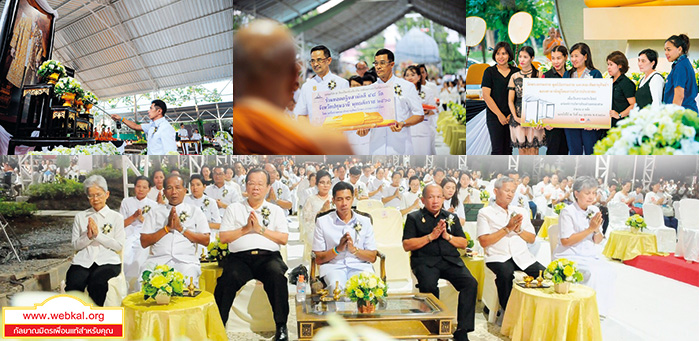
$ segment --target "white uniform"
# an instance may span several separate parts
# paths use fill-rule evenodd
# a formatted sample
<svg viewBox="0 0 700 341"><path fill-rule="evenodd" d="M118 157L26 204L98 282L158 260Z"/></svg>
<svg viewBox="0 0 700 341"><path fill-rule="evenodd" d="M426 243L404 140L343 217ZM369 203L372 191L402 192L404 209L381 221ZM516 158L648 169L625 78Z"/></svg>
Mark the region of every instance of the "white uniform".
<svg viewBox="0 0 700 341"><path fill-rule="evenodd" d="M214 184L210 184L212 185L207 186L204 192L210 198L214 199L213 203L215 207L219 207L216 204L216 200L221 200L224 204L229 205L235 202L239 202L243 200L243 198L239 190L235 187L230 187L224 184L222 187L219 187ZM225 208L218 208L219 214L222 218L225 211Z"/></svg>
<svg viewBox="0 0 700 341"><path fill-rule="evenodd" d="M136 292L140 286L141 269L148 255L148 249L144 249L141 245L140 239L143 223L136 218L132 223L125 227L125 232L126 238L123 255L123 271L129 286L129 293ZM121 201L120 213L124 218L129 217L135 213L138 209L142 209L142 214L145 218L153 208L160 205L147 197L139 201L136 197L128 197Z"/></svg>
<svg viewBox="0 0 700 341"><path fill-rule="evenodd" d="M141 124L142 129L146 133L147 145L147 155L164 155L170 152L177 152L177 147L175 139L175 130L165 118L162 117L150 123Z"/></svg>
<svg viewBox="0 0 700 341"><path fill-rule="evenodd" d="M416 200L418 200L419 206L418 208L413 210L412 212L421 208L423 208L423 203L419 200L421 196L421 192L420 190L415 193L414 193L409 190L402 194L399 209L402 210L406 209L414 204ZM404 219L408 213L410 213L409 211L407 214L403 215Z"/></svg>
<svg viewBox="0 0 700 341"><path fill-rule="evenodd" d="M315 93L323 91L332 91L338 89L344 89L349 88L349 82L341 77L334 74L329 71L323 78L317 75L305 82L301 88L301 95L299 96L299 100L295 106L294 111L294 116L311 116L313 99ZM324 122L311 122L316 125L320 125Z"/></svg>
<svg viewBox="0 0 700 341"><path fill-rule="evenodd" d="M353 187L354 188L355 198L352 205L353 207L357 205L358 198L364 198L364 199L368 198L368 194L369 194L366 184L358 180L354 185L350 182L349 182Z"/></svg>
<svg viewBox="0 0 700 341"><path fill-rule="evenodd" d="M401 186L395 187L391 185L387 185L389 186L384 186L381 192L382 194L382 199L385 198L392 197L396 193L397 189L399 192L398 196L394 198L388 202L384 203L384 207L390 207L399 208L401 203L402 193L406 192L405 188Z"/></svg>
<svg viewBox="0 0 700 341"><path fill-rule="evenodd" d="M526 242L516 232L509 232L506 236L502 238L497 242L489 246L484 249L486 263L493 262L505 262L511 258L520 269L526 269L537 261L535 257L530 253ZM506 226L512 213L516 213L523 216L523 220L521 225L521 229L530 233L535 234L535 230L529 218L528 220L529 213L523 208L511 205L505 210L499 205L493 204L479 210L477 218L477 238L483 235L494 233Z"/></svg>
<svg viewBox="0 0 700 341"><path fill-rule="evenodd" d="M229 206L226 211L222 220L220 231L222 232L236 230L241 228L246 225L250 213L254 211L259 223L267 229L283 233L288 233L288 223L283 209L278 206L266 201L256 210L253 209L247 200L241 203L235 203ZM250 250L257 249L272 251L279 251L281 246L264 236L257 233L252 232L242 236L229 244L229 251L233 253Z"/></svg>
<svg viewBox="0 0 700 341"><path fill-rule="evenodd" d="M458 205L454 208L454 212L453 213L457 215L459 219L466 219L465 211L464 210L464 206L462 202L458 200L459 201ZM443 205L443 209L448 210L451 208L451 199L445 199Z"/></svg>
<svg viewBox="0 0 700 341"><path fill-rule="evenodd" d="M177 132L177 133L180 138L180 140L188 140L189 138L189 134L186 128L180 128ZM184 144L185 143L182 144L185 152L185 154L189 154L189 144Z"/></svg>
<svg viewBox="0 0 700 341"><path fill-rule="evenodd" d="M75 217L72 230L72 246L77 252L73 258L72 264L80 266L89 269L93 264L102 265L109 264L118 265L122 262L118 253L122 251L125 243L125 235L122 215L106 206L99 211L96 211L92 208L79 212ZM98 228L98 234L93 240L89 239L87 235L88 218L92 218L95 222Z"/></svg>
<svg viewBox="0 0 700 341"><path fill-rule="evenodd" d="M340 240L345 233L350 233L354 246L361 250L377 250L376 246L371 219L354 211L350 220L347 224L339 218L336 211L329 211L331 212L321 216L316 219L316 227L314 230L313 251L326 251L338 245ZM328 262L321 265L319 271L319 275L323 277L328 286L327 287L330 292L334 291L336 282L344 289L345 284L350 277L362 272L373 272L373 267L371 263L361 260L347 250L342 251L334 258Z"/></svg>
<svg viewBox="0 0 700 341"><path fill-rule="evenodd" d="M381 128L375 128L370 130L370 154L375 155L409 155L414 154L413 145L411 139L411 131L410 127L405 127L399 132L392 132L389 127L383 127ZM404 121L412 116L417 115L422 116L423 112L420 98L414 84L393 75L386 83L380 79L376 80L378 84L391 84L394 90L395 106L395 114L397 122Z"/></svg>
<svg viewBox="0 0 700 341"><path fill-rule="evenodd" d="M216 200L204 194L199 198L195 198L193 194L189 194L184 198L184 202L191 205L195 207L199 207L204 214L206 218L209 223L221 223L222 218L216 203ZM215 241L218 234L218 230L212 230L210 241Z"/></svg>
<svg viewBox="0 0 700 341"><path fill-rule="evenodd" d="M171 228L170 232L150 247L150 253L142 270L150 269L157 265L167 264L184 275L188 284L188 277L193 277L193 282L197 287L201 271L197 245L186 238L183 234L185 229L198 233L210 234L210 229L206 217L199 208L183 202L175 207L182 226L183 232L179 232ZM145 218L141 234L151 234L166 226L168 217L173 206L169 205L159 205L153 208Z"/></svg>
<svg viewBox="0 0 700 341"><path fill-rule="evenodd" d="M437 110L433 110L434 115L425 116L422 122L411 127L411 136L415 155L435 155L436 153L435 145L436 127L433 127L433 120L437 115ZM429 86L426 85L421 88L419 95L422 104L432 105L436 105L434 94Z"/></svg>
<svg viewBox="0 0 700 341"><path fill-rule="evenodd" d="M160 190L158 190L154 185L149 191L147 195L147 198L157 203L157 198L158 196L163 194L164 190L164 188ZM167 198L163 195L163 200L164 204L167 204L168 202Z"/></svg>
<svg viewBox="0 0 700 341"><path fill-rule="evenodd" d="M291 195L291 193L288 187L281 182L282 181L277 180L271 185L276 195L277 200L282 200L292 202ZM288 210L283 210L285 213L285 217L289 214ZM269 193L266 197L266 199L269 195Z"/></svg>

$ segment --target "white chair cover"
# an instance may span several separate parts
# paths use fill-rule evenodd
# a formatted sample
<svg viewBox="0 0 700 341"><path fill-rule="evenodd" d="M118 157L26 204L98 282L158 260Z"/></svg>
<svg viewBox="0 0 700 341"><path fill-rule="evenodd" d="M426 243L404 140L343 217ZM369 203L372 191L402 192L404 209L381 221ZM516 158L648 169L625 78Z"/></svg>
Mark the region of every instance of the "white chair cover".
<svg viewBox="0 0 700 341"><path fill-rule="evenodd" d="M676 251L676 231L673 229L665 226L663 212L660 206L653 204L643 204L644 219L650 232L656 235L657 243L657 251L670 253Z"/></svg>
<svg viewBox="0 0 700 341"><path fill-rule="evenodd" d="M681 257L689 261L699 262L700 258L700 254L699 250L700 246L700 215L698 212L699 199L682 199L679 204L679 208L676 212L676 216L679 220L678 231L678 241L675 252L676 256Z"/></svg>
<svg viewBox="0 0 700 341"><path fill-rule="evenodd" d="M396 245L378 245L378 250L385 254L386 258L386 262L385 267L387 279L388 291L390 293L408 293L417 292L415 286L415 282L410 265L410 256L408 252L404 251L402 244ZM373 265L376 274L380 275L380 261L375 261Z"/></svg>
<svg viewBox="0 0 700 341"><path fill-rule="evenodd" d="M559 238L559 233L560 229L558 224L553 224L555 225L551 225L548 229L548 233L550 248L550 259L553 259L553 253L560 241ZM549 263L545 264L542 265L547 266Z"/></svg>
<svg viewBox="0 0 700 341"><path fill-rule="evenodd" d="M537 212L540 213L543 218L548 215L550 210L552 209L547 206L547 201L545 197L543 196L538 196L533 199L533 201L537 207Z"/></svg>
<svg viewBox="0 0 700 341"><path fill-rule="evenodd" d="M551 253L552 255L551 245L549 241L543 239L538 237L534 243L527 245L529 250L531 254L533 254L539 263L546 267L551 261Z"/></svg>
<svg viewBox="0 0 700 341"><path fill-rule="evenodd" d="M624 204L620 202L612 202L607 205L609 213L609 223L608 227L606 231L606 238L608 238L611 231L614 230L624 230L629 228L625 224L630 215L629 214L629 208Z"/></svg>
<svg viewBox="0 0 700 341"><path fill-rule="evenodd" d="M679 220L678 221L679 225L677 226L680 226L680 201L674 201L672 207L673 205L674 213L674 217Z"/></svg>
<svg viewBox="0 0 700 341"><path fill-rule="evenodd" d="M124 274L123 267L123 251L118 252L121 259L121 270L118 276L109 279L107 283L108 289L103 307L120 307L123 299L128 295L128 285Z"/></svg>
<svg viewBox="0 0 700 341"><path fill-rule="evenodd" d="M371 199L363 199L365 200L361 200L357 201L357 210L361 212L365 212L368 213L372 210L385 207L381 200Z"/></svg>
<svg viewBox="0 0 700 341"><path fill-rule="evenodd" d="M374 237L377 245L398 246L402 246L403 226L403 218L400 211L394 207L373 209L368 212L372 217L374 230Z"/></svg>

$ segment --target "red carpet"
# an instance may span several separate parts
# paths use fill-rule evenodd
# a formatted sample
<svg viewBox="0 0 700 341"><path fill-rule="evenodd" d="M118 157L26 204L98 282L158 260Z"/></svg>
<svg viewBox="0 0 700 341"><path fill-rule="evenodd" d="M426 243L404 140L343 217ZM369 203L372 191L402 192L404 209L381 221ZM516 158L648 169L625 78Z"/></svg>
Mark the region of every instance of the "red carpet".
<svg viewBox="0 0 700 341"><path fill-rule="evenodd" d="M665 257L661 256L638 256L632 260L624 261L624 264L673 279L698 287L699 285L700 272L698 263L688 263L682 258L677 258L672 252L670 255Z"/></svg>

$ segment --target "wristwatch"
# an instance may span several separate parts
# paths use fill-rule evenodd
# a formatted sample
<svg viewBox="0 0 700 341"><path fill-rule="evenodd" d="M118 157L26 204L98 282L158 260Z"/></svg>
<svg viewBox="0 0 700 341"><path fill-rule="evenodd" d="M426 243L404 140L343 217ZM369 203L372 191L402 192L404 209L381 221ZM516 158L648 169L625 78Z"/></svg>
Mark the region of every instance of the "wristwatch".
<svg viewBox="0 0 700 341"><path fill-rule="evenodd" d="M261 229L259 234L261 235L265 235L264 234L266 230L266 227L265 226L261 226Z"/></svg>
<svg viewBox="0 0 700 341"><path fill-rule="evenodd" d="M451 241L453 238L454 237L450 234L448 234L449 238L448 241Z"/></svg>

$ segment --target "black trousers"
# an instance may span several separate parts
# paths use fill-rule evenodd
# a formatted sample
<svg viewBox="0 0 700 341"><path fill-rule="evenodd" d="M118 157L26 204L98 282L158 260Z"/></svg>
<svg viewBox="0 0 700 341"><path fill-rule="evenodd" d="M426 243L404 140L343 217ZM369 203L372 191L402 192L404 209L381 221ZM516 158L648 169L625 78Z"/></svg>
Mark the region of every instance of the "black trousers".
<svg viewBox="0 0 700 341"><path fill-rule="evenodd" d="M274 252L259 250L255 250L258 254L248 251L232 253L227 256L224 261L222 274L218 279L214 294L224 326L228 319L230 310L237 293L246 283L252 279L261 281L273 311L274 320L277 325L286 324L289 312L287 280L284 274L288 269L279 252Z"/></svg>
<svg viewBox="0 0 700 341"><path fill-rule="evenodd" d="M89 295L96 305L103 306L108 288L108 280L119 275L121 271L121 265L108 264L100 265L93 263L89 269L75 264L70 266L66 274L66 291L78 291L83 292L87 286Z"/></svg>
<svg viewBox="0 0 700 341"><path fill-rule="evenodd" d="M491 155L512 155L512 151L510 133L509 124L503 125L497 120L492 120L494 121L487 120L487 127L489 132L492 148Z"/></svg>
<svg viewBox="0 0 700 341"><path fill-rule="evenodd" d="M568 155L569 150L566 139L565 130L562 128L553 128L555 129L545 131L547 148L546 155Z"/></svg>
<svg viewBox="0 0 700 341"><path fill-rule="evenodd" d="M496 280L495 280L501 308L505 310L512 288L512 284L514 277L514 271L518 270L526 272L529 276L538 277L540 270L545 270L545 267L538 262L534 263L525 269L522 269L516 265L512 258L504 262L489 262L485 264L496 276Z"/></svg>
<svg viewBox="0 0 700 341"><path fill-rule="evenodd" d="M478 282L464 265L459 266L445 261L441 261L434 266L422 265L416 265L412 267L413 272L416 277L418 282L417 287L421 293L432 293L435 297L439 298L438 280L441 278L450 282L459 293L457 313L458 329L463 329L469 332L474 331L474 321Z"/></svg>

